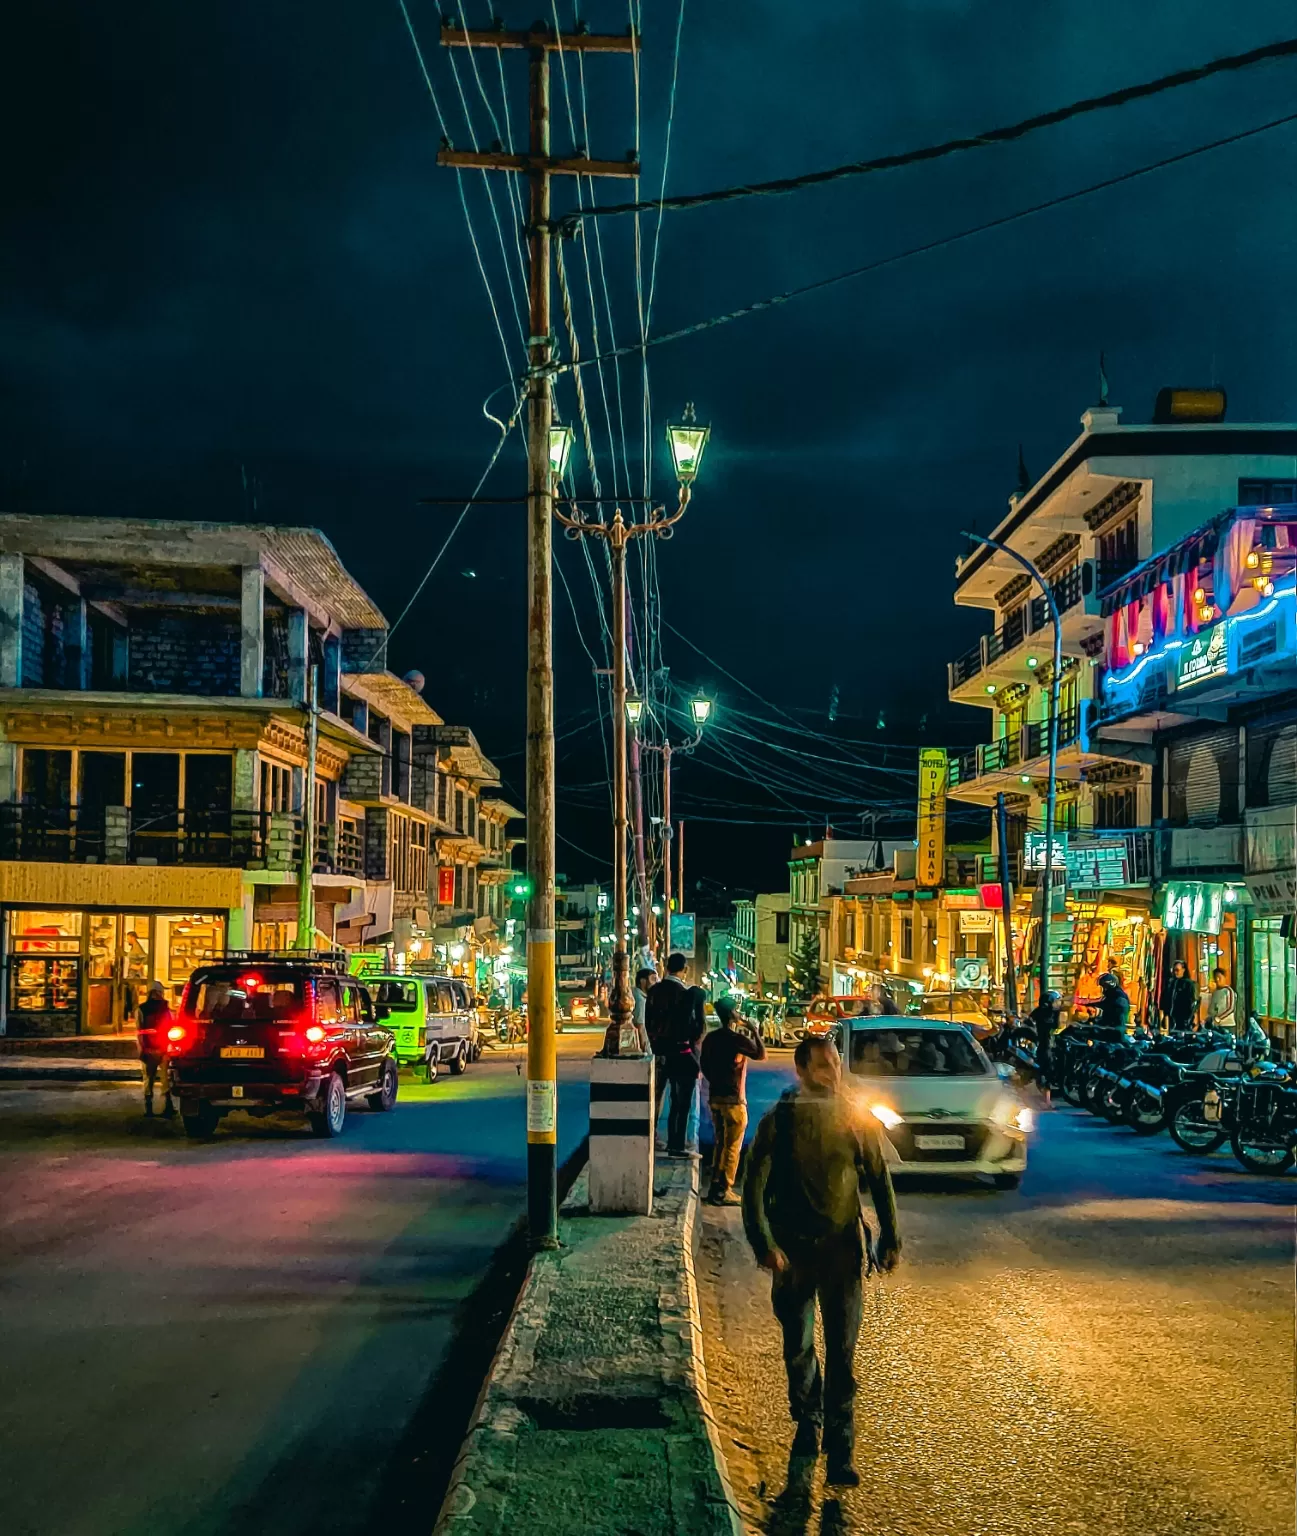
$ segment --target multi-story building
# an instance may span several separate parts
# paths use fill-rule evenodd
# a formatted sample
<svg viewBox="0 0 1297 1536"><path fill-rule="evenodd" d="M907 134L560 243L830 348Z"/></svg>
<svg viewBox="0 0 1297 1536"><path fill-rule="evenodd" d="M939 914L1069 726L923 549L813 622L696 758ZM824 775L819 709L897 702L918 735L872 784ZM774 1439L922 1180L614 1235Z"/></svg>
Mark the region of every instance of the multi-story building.
<svg viewBox="0 0 1297 1536"><path fill-rule="evenodd" d="M297 940L299 882L308 856L316 942L352 948L386 945L409 960L432 930L438 887L431 856L438 833L449 830L442 777L462 787L497 780L484 758L439 769L419 751L421 734L450 731L422 696L422 678L401 679L386 669L387 621L317 530L268 526L0 515L0 1027L12 1034L66 1034L121 1030L152 979L176 998L195 963L227 947L280 948ZM513 809L496 800L477 844L477 811L459 812L477 862L499 863ZM315 783L307 784L311 681L316 695ZM486 919L475 876L467 880L470 915ZM314 808L314 847L301 847L306 804Z"/></svg>
<svg viewBox="0 0 1297 1536"><path fill-rule="evenodd" d="M1220 609L1209 572L1233 507L1290 501L1297 492L1297 426L1233 424L1201 394L1163 393L1152 425L1122 425L1117 408L1098 406L1082 415L1082 433L1036 485L1014 497L993 538L1033 560L1049 582L1061 616L1061 672L1054 885L1066 878L1067 897L1052 900L1051 981L1067 994L1093 995L1097 970L1119 970L1139 1010L1155 1005L1167 948L1158 916L1162 878L1159 827L1169 816L1175 770L1147 725L1120 724L1121 709L1156 698L1158 669L1144 658L1194 645L1196 633L1240 619L1237 644L1253 642L1235 590ZM976 749L950 754L950 796L986 806L1005 795L1012 873L1025 884L1042 882L1052 630L1047 604L1013 558L980 545L957 567L956 602L988 608L997 620L995 629L949 668L949 697L991 711L991 741ZM1044 903L1039 893L1013 912L1019 960L1025 970L1038 949Z"/></svg>
<svg viewBox="0 0 1297 1536"><path fill-rule="evenodd" d="M1180 959L1206 994L1215 967L1225 970L1246 1009L1255 1013L1274 1039L1291 1052L1297 1031L1297 748L1297 480L1246 490L1267 504L1225 508L1187 536L1164 548L1102 594L1107 633L1095 709L1097 734L1104 750L1149 760L1155 827L1154 873L1160 933L1152 988L1154 996L1170 965Z"/></svg>
<svg viewBox="0 0 1297 1536"><path fill-rule="evenodd" d="M831 897L841 895L848 879L888 867L897 848L912 848L912 843L872 840L847 840L827 838L794 846L789 861L790 898L789 907L789 950L794 962L805 953L811 940L818 946L820 990L829 991L832 984Z"/></svg>
<svg viewBox="0 0 1297 1536"><path fill-rule="evenodd" d="M736 982L757 997L782 998L787 994L791 897L789 892L759 894L752 900L738 900L733 903L734 914L731 927L730 947Z"/></svg>
<svg viewBox="0 0 1297 1536"><path fill-rule="evenodd" d="M318 814L313 878L317 929L331 942L354 942L390 927L391 873L371 856L370 811L352 792L355 774L381 771L385 748L343 714L345 658L365 652L368 672L402 688L383 668L386 622L322 535L310 529L11 515L0 517L0 916L5 973L0 1002L10 1034L56 1034L122 1029L148 982L158 978L175 997L195 962L226 946L277 944L296 934L303 798L312 793ZM315 784L306 785L309 684L315 669L319 712Z"/></svg>

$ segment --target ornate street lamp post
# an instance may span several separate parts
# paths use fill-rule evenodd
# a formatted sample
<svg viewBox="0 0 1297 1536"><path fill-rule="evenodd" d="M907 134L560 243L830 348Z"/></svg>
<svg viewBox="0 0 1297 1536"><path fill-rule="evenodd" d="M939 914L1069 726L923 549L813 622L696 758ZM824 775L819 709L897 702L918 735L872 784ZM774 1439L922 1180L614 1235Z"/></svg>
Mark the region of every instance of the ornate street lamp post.
<svg viewBox="0 0 1297 1536"><path fill-rule="evenodd" d="M1056 787L1061 669L1061 617L1052 588L1036 565L1024 555L991 538L966 531L961 536L1004 553L1021 565L1040 586L1050 613L1053 632L1053 659L1050 688L1048 749L1048 780L1046 804L1042 922L1038 990L1038 1002L1042 1004L1048 986L1050 939L1053 904L1053 850L1056 804ZM1005 924L1010 923L1010 914L1005 912Z"/></svg>
<svg viewBox="0 0 1297 1536"><path fill-rule="evenodd" d="M643 700L628 695L626 668L627 641L626 624L625 553L628 541L641 535L668 539L687 508L710 429L695 423L692 406L687 406L682 424L666 429L679 486L678 507L668 515L664 507L650 508L642 522L626 523L618 506L610 523L587 519L579 504L570 501L567 513L555 506L555 514L569 538L600 537L607 540L611 556L613 625L614 831L613 888L614 910L614 948L609 1006L610 1019L602 1054L618 1056L622 1029L630 1023L634 1011L626 933L627 917L627 723L641 719Z"/></svg>

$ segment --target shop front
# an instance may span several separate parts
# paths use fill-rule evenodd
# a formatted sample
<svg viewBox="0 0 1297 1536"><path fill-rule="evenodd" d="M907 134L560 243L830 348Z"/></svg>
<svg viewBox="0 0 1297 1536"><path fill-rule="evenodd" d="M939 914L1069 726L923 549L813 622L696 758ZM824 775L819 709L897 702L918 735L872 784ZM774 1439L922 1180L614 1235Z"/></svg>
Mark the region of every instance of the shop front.
<svg viewBox="0 0 1297 1536"><path fill-rule="evenodd" d="M1197 986L1200 1000L1199 1018L1204 1019L1215 969L1223 969L1228 985L1241 993L1246 991L1241 963L1246 887L1240 882L1225 883L1190 880L1168 881L1162 891L1162 920L1165 931L1160 969L1161 983L1165 985L1176 962L1183 962ZM1240 995L1237 1016L1242 1021L1247 1000Z"/></svg>
<svg viewBox="0 0 1297 1536"><path fill-rule="evenodd" d="M12 907L5 910L6 1032L19 1037L118 1033L134 1029L136 1013L153 980L161 981L174 1007L193 969L223 951L226 943L227 911L182 912L80 908L49 909Z"/></svg>

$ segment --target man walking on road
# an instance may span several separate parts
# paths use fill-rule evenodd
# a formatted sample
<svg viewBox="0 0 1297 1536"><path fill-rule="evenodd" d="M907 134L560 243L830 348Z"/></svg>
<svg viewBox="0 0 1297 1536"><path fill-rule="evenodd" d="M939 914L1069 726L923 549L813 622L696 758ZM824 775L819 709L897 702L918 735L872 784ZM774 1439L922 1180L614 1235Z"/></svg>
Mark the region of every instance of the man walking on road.
<svg viewBox="0 0 1297 1536"><path fill-rule="evenodd" d="M900 1247L894 1194L876 1129L863 1111L841 1092L841 1060L832 1041L803 1039L793 1056L800 1086L785 1093L760 1122L750 1156L743 1196L745 1230L758 1262L773 1272L772 1306L782 1330L791 1414L797 1426L792 1456L815 1457L822 1428L829 1484L856 1487L853 1359L862 1316L862 1265L872 1240L865 1237L860 1194L867 1187L880 1223L876 1267L889 1273L899 1261ZM817 1297L826 1341L823 1374L814 1348L814 1317Z"/></svg>
<svg viewBox="0 0 1297 1536"><path fill-rule="evenodd" d="M746 1100L746 1066L749 1059L760 1061L766 1058L764 1043L746 1031L733 1027L744 1022L733 999L722 996L714 1004L720 1027L707 1034L701 1047L700 1066L709 1088L709 1104L714 1132L712 1176L708 1197L710 1204L741 1205L741 1198L733 1192L748 1118Z"/></svg>
<svg viewBox="0 0 1297 1536"><path fill-rule="evenodd" d="M666 976L653 987L646 1001L646 1021L651 1047L664 1069L662 1075L670 1085L667 1136L667 1156L686 1156L686 1140L699 1069L698 1048L706 1027L702 990L685 984L686 958L677 952L668 958Z"/></svg>
<svg viewBox="0 0 1297 1536"><path fill-rule="evenodd" d="M151 982L147 998L139 1010L137 1040L144 1084L144 1107L146 1116L152 1117L154 1087L160 1076L164 1100L163 1117L169 1119L175 1115L166 1058L166 1038L172 1015L161 981Z"/></svg>

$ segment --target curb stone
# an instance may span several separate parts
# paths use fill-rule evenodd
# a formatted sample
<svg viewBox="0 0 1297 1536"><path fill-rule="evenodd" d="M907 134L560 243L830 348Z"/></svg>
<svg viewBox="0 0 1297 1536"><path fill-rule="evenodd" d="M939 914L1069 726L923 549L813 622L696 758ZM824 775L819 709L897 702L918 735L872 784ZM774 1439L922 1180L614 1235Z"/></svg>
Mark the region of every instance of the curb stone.
<svg viewBox="0 0 1297 1536"><path fill-rule="evenodd" d="M699 1237L697 1164L667 1165L655 1178L656 1212L650 1217L590 1217L585 1174L576 1182L560 1214L561 1250L534 1255L455 1463L434 1536L497 1536L544 1528L547 1532L650 1536L742 1536L744 1524L730 1486L707 1388L693 1253Z"/></svg>

